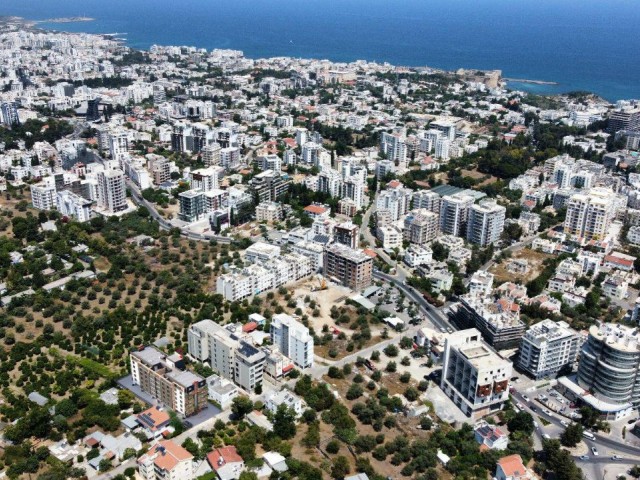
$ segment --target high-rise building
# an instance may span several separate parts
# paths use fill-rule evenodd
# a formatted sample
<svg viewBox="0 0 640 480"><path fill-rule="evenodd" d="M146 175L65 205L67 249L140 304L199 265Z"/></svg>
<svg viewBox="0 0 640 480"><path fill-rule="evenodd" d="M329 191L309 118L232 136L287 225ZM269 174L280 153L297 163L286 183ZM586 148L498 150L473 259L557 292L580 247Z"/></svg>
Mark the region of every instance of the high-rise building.
<svg viewBox="0 0 640 480"><path fill-rule="evenodd" d="M408 212L411 201L412 191L402 187L397 188L388 189L381 192L378 197L376 203L376 208L380 210L387 210L391 213L392 221L396 221Z"/></svg>
<svg viewBox="0 0 640 480"><path fill-rule="evenodd" d="M31 194L33 207L39 210L50 210L56 208L56 190L55 186L42 183L30 185Z"/></svg>
<svg viewBox="0 0 640 480"><path fill-rule="evenodd" d="M208 406L208 391L205 379L185 369L184 361L181 355L176 353L168 357L162 352L153 347L143 347L130 353L131 372L134 385L140 386L141 390L150 395L162 404L185 416L190 416L200 411Z"/></svg>
<svg viewBox="0 0 640 480"><path fill-rule="evenodd" d="M425 245L433 240L437 237L439 230L439 218L437 214L426 209L415 209L408 213L404 221L404 240L408 241L413 244L420 245Z"/></svg>
<svg viewBox="0 0 640 480"><path fill-rule="evenodd" d="M19 125L20 123L18 112L17 103L13 102L2 102L0 105L0 123L7 126Z"/></svg>
<svg viewBox="0 0 640 480"><path fill-rule="evenodd" d="M194 170L190 172L190 184L191 188L204 192L208 192L219 189L218 169L215 167L209 167L207 168Z"/></svg>
<svg viewBox="0 0 640 480"><path fill-rule="evenodd" d="M451 143L449 139L445 138L441 138L436 141L435 148L435 156L439 159L444 161L449 160L450 156L450 149Z"/></svg>
<svg viewBox="0 0 640 480"><path fill-rule="evenodd" d="M87 108L86 117L87 121L95 121L100 120L101 115L99 110L100 98L95 98L87 100Z"/></svg>
<svg viewBox="0 0 640 480"><path fill-rule="evenodd" d="M346 222L338 224L334 228L334 238L335 242L349 247L354 249L358 247L359 239L359 227L351 222Z"/></svg>
<svg viewBox="0 0 640 480"><path fill-rule="evenodd" d="M612 222L615 218L617 210L615 200L615 195L611 190L600 188L595 188L586 193L578 193L571 196L567 203L567 207L564 225L564 232L569 235L575 238L587 240L600 240L605 238L609 231Z"/></svg>
<svg viewBox="0 0 640 480"><path fill-rule="evenodd" d="M97 182L96 197L98 207L110 213L114 213L128 209L127 208L125 178L124 172L118 169L101 171L97 173Z"/></svg>
<svg viewBox="0 0 640 480"><path fill-rule="evenodd" d="M609 133L614 134L621 130L640 131L640 108L636 107L624 107L611 112L608 123L608 129Z"/></svg>
<svg viewBox="0 0 640 480"><path fill-rule="evenodd" d="M412 209L426 209L439 215L440 211L441 202L441 198L439 194L435 192L427 190L419 190L414 193L412 199Z"/></svg>
<svg viewBox="0 0 640 480"><path fill-rule="evenodd" d="M271 170L267 170L254 176L250 181L250 185L259 203L265 201L275 201L289 190L291 182L291 179L287 176Z"/></svg>
<svg viewBox="0 0 640 480"><path fill-rule="evenodd" d="M314 354L314 341L313 336L309 334L309 329L289 315L285 314L278 314L273 316L270 328L271 338L272 343L278 348L281 353L291 359L295 365L301 368L309 368L313 366Z"/></svg>
<svg viewBox="0 0 640 480"><path fill-rule="evenodd" d="M222 376L248 391L253 391L257 385L262 383L266 354L252 345L245 339L241 328L235 325L231 325L224 327L210 320L203 320L192 325L188 331L188 347L189 355L200 362L207 363Z"/></svg>
<svg viewBox="0 0 640 480"><path fill-rule="evenodd" d="M323 266L325 276L336 279L344 285L349 287L354 290L361 290L371 285L372 281L372 276L373 258L362 251L353 249L344 245L335 243L327 246L324 253Z"/></svg>
<svg viewBox="0 0 640 480"><path fill-rule="evenodd" d="M380 150L386 155L387 159L393 162L397 162L400 164L406 164L407 160L407 147L404 136L399 133L395 133L391 134L386 132L382 132L380 143Z"/></svg>
<svg viewBox="0 0 640 480"><path fill-rule="evenodd" d="M476 419L495 411L500 410L509 396L509 382L512 372L512 366L511 362L501 357L487 346L482 340L480 332L474 328L455 332L446 338L441 383L441 387L445 394L468 416Z"/></svg>
<svg viewBox="0 0 640 480"><path fill-rule="evenodd" d="M637 408L640 406L640 377L638 373L640 369L640 337L638 329L616 324L603 324L590 326L588 337L581 350L577 378L578 385L583 389L588 391L594 398L602 403L604 407L609 406L613 411L616 406L621 407L627 405Z"/></svg>
<svg viewBox="0 0 640 480"><path fill-rule="evenodd" d="M494 201L485 200L470 207L467 225L467 241L482 247L495 243L499 240L504 228L506 208L498 204Z"/></svg>
<svg viewBox="0 0 640 480"><path fill-rule="evenodd" d="M221 164L221 152L222 148L218 143L214 143L203 147L201 153L203 162L206 167L217 166Z"/></svg>
<svg viewBox="0 0 640 480"><path fill-rule="evenodd" d="M179 200L180 206L179 219L189 222L197 221L202 218L206 214L205 203L205 193L198 189L192 189L179 193Z"/></svg>
<svg viewBox="0 0 640 480"><path fill-rule="evenodd" d="M449 195L442 197L440 209L440 230L447 235L460 236L466 234L468 215L470 209L474 202L473 197L459 193L457 194Z"/></svg>
<svg viewBox="0 0 640 480"><path fill-rule="evenodd" d="M518 366L536 380L548 377L552 378L564 370L570 370L576 360L579 346L579 336L577 332L570 328L566 322L562 321L555 322L548 319L531 326L523 337L518 356Z"/></svg>

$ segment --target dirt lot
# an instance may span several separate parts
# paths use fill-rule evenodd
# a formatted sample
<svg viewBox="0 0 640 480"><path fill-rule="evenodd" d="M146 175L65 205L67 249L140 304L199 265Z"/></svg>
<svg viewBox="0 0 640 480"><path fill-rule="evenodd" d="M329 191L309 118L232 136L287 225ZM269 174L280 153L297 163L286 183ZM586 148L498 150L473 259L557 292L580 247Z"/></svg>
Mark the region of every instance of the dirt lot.
<svg viewBox="0 0 640 480"><path fill-rule="evenodd" d="M488 177L477 185L481 186L489 184L497 181L497 177L491 176L473 169L474 170L461 170L462 177L469 177L475 180L479 180Z"/></svg>
<svg viewBox="0 0 640 480"><path fill-rule="evenodd" d="M492 266L489 271L495 275L495 279L494 284L498 285L507 281L525 283L539 275L543 268L542 264L545 259L553 257L551 255L529 249L524 249L513 253L510 258ZM528 268L527 272L523 274L519 273L514 273L506 269L510 262L517 259L524 259L528 261Z"/></svg>

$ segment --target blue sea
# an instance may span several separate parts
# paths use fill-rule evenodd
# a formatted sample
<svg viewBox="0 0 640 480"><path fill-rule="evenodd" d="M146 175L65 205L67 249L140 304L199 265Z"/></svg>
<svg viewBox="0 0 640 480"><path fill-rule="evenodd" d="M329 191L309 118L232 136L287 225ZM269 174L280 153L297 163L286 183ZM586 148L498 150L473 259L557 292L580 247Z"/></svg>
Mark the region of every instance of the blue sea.
<svg viewBox="0 0 640 480"><path fill-rule="evenodd" d="M640 0L269 0L1 0L0 15L16 15L31 19L76 16L88 16L97 19L92 22L44 25L48 28L96 33L120 33L130 46L145 49L154 44L241 49L248 57L291 56L348 61L364 59L409 66L428 66L452 70L459 68L501 69L505 77L552 81L559 85L535 85L514 83L515 87L543 94L582 90L592 91L611 101L626 98L640 98Z"/></svg>

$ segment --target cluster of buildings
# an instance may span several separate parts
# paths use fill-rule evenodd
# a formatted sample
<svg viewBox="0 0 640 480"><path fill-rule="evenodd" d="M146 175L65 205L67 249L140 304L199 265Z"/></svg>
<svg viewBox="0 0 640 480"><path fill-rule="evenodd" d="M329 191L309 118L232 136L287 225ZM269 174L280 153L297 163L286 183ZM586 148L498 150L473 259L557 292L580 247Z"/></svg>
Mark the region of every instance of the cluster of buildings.
<svg viewBox="0 0 640 480"><path fill-rule="evenodd" d="M252 320L247 324L222 326L210 320L203 320L191 326L188 331L188 348L190 357L202 363L206 363L222 377L234 383L245 390L250 392L262 383L264 374L276 380L284 376L295 367L302 369L313 367L313 354L314 340L307 327L289 315L278 314L273 316L270 326L269 338L271 342L270 347L262 347L264 336L256 336L257 322Z"/></svg>

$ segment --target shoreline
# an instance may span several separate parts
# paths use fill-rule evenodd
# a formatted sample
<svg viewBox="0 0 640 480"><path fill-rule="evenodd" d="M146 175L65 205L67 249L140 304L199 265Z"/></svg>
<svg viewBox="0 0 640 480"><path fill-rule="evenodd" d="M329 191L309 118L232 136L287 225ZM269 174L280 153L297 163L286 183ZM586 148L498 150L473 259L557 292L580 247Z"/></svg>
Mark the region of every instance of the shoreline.
<svg viewBox="0 0 640 480"><path fill-rule="evenodd" d="M111 39L130 49L149 53L149 48L138 47L130 46L128 38L117 38L116 35L127 35L119 33L78 32L68 31L63 28L59 29L54 28L48 29L38 24L44 23L57 24L75 23L96 21L96 19L91 17L64 17L45 20L33 20L22 17L18 17L0 16L0 21L8 18L14 21L18 20L28 27L34 28L45 31L61 32L66 33L81 33L91 35L97 35L102 37ZM460 67L453 69L448 69L426 65L396 65L386 61L381 62L384 63L390 63L396 70L405 68L415 71L426 69L438 73L450 74L455 76L457 70L489 72L495 71L495 69L484 69L468 67ZM510 83L519 83L525 85L532 85L554 87L561 87L561 82L510 77L501 77L500 81L505 83L505 88ZM568 87L565 92L557 92L539 93L534 90L528 92L543 96L552 97L561 96L572 91ZM350 60L333 60L329 58L330 61L337 63L351 63L361 61L380 63L375 60L370 60L363 58L358 58ZM615 100L610 100L591 90L588 90L589 93L609 103L615 103ZM290 58L320 59L320 57L303 57L291 54ZM247 58L252 58L256 59L277 57L281 55L251 57L247 55ZM204 48L212 49L224 47L201 47Z"/></svg>
<svg viewBox="0 0 640 480"><path fill-rule="evenodd" d="M553 81L537 80L529 79L515 78L503 77L502 80L506 82L520 83L529 84L540 85L559 86L561 83Z"/></svg>

